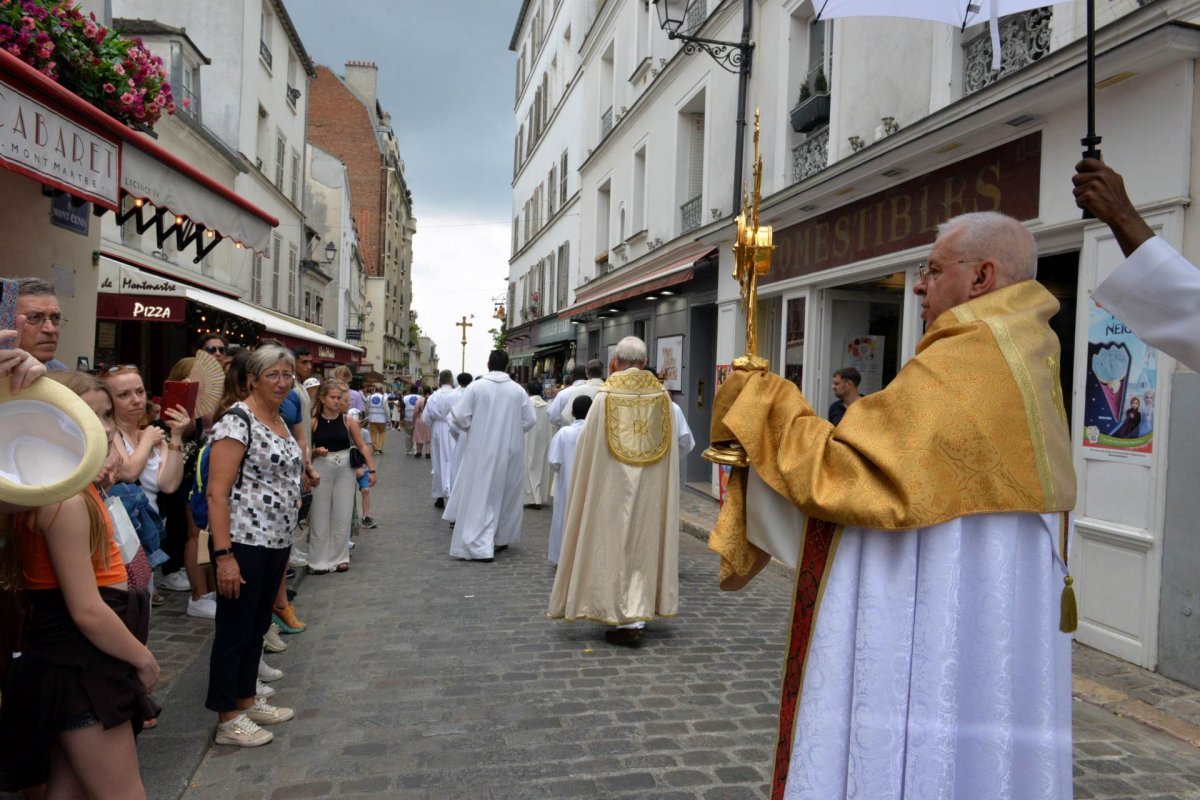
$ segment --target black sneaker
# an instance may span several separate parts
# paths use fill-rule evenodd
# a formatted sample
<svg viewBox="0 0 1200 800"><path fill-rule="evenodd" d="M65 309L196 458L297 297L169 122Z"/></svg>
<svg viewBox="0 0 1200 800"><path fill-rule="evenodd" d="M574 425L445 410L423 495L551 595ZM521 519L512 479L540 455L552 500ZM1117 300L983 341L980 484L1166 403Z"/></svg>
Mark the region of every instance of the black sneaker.
<svg viewBox="0 0 1200 800"><path fill-rule="evenodd" d="M363 517L360 523L361 527L369 529L374 529L378 527L377 523L372 517L366 516L368 517Z"/></svg>
<svg viewBox="0 0 1200 800"><path fill-rule="evenodd" d="M437 498L434 503L434 507L438 509L442 509L445 507L445 503L444 498Z"/></svg>

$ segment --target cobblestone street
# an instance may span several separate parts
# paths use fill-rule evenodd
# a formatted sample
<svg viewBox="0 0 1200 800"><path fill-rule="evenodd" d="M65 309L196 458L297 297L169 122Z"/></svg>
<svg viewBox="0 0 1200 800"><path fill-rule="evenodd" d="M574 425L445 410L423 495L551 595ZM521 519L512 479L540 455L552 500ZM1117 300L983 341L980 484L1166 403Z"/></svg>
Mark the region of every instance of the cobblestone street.
<svg viewBox="0 0 1200 800"><path fill-rule="evenodd" d="M161 725L142 740L143 771L151 797L196 800L286 800L290 798L361 797L440 800L596 797L726 800L763 798L771 764L781 655L791 585L786 577L770 570L741 593L720 593L715 586L715 559L694 536L681 536L681 612L679 618L653 623L639 649L611 648L596 624L549 622L543 615L554 572L544 556L551 509L526 510L524 539L490 564L452 561L447 555L449 532L428 496L427 462L404 457L391 441L373 511L381 527L361 534L350 573L306 578L296 606L309 631L286 638L290 650L268 660L285 671L274 702L296 708L297 719L274 728L275 743L251 751L209 746L214 716L200 708L207 669L206 625L177 613L182 595L169 596L169 608L155 618L155 634L167 681L159 695L167 709ZM1200 749L1092 703L1075 702L1076 798L1200 799ZM1091 676L1119 668L1098 653L1088 661ZM1185 703L1196 694L1177 689L1171 703Z"/></svg>

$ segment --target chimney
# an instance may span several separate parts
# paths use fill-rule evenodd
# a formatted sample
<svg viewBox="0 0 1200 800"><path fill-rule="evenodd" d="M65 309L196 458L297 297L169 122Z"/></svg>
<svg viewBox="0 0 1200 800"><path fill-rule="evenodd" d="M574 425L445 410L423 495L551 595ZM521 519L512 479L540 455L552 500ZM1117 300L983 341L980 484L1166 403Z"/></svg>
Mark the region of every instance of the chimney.
<svg viewBox="0 0 1200 800"><path fill-rule="evenodd" d="M378 67L373 61L346 61L345 68L345 81L350 87L372 110L377 102L377 79Z"/></svg>

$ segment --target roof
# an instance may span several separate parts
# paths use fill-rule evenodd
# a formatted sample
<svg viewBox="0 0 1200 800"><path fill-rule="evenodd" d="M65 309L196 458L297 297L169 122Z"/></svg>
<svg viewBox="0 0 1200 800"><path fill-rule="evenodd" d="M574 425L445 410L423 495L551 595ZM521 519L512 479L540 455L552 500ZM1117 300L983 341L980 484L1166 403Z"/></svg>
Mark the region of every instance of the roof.
<svg viewBox="0 0 1200 800"><path fill-rule="evenodd" d="M522 4L518 15L516 23L509 46L509 50L515 52L520 35L524 20L531 4L531 0L522 0Z"/></svg>
<svg viewBox="0 0 1200 800"><path fill-rule="evenodd" d="M174 27L155 20L151 20L128 18L115 18L111 21L114 28L124 34L143 36L176 36L185 40L200 57L205 65L211 65L211 60L190 37L184 27Z"/></svg>
<svg viewBox="0 0 1200 800"><path fill-rule="evenodd" d="M302 64L308 77L312 78L316 77L315 65L305 48L295 27L286 9L282 0L271 0L271 5L275 10L285 30L289 39L299 55Z"/></svg>

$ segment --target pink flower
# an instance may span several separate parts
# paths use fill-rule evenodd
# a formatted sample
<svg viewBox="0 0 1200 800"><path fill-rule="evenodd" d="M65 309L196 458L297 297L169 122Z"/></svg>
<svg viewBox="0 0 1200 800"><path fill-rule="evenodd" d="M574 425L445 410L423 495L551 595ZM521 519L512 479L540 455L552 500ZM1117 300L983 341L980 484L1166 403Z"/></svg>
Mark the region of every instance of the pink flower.
<svg viewBox="0 0 1200 800"><path fill-rule="evenodd" d="M115 64L113 68L117 75L125 75L126 73L125 68L120 64Z"/></svg>
<svg viewBox="0 0 1200 800"><path fill-rule="evenodd" d="M21 18L23 27L27 30L33 30L36 26L36 22L31 16L25 16Z"/></svg>
<svg viewBox="0 0 1200 800"><path fill-rule="evenodd" d="M121 95L121 101L123 105L130 105L134 102L135 96L131 93L127 92Z"/></svg>
<svg viewBox="0 0 1200 800"><path fill-rule="evenodd" d="M94 38L99 26L97 26L93 21L89 20L85 22L83 29L83 35L88 38Z"/></svg>
<svg viewBox="0 0 1200 800"><path fill-rule="evenodd" d="M115 93L115 86L109 82L105 82L102 87L104 92L109 94Z"/></svg>

